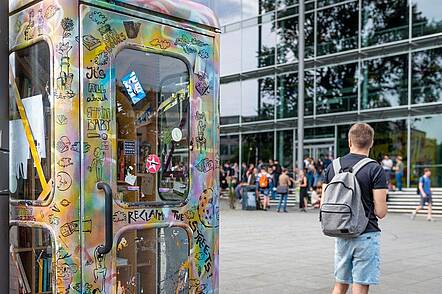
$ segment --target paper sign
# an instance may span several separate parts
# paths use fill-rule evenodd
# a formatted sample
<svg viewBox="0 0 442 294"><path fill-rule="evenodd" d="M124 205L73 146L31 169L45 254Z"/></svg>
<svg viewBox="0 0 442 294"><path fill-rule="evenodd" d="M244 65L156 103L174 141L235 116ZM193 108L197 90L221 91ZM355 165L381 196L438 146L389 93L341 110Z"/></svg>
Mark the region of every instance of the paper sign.
<svg viewBox="0 0 442 294"><path fill-rule="evenodd" d="M125 178L125 182L133 186L134 185L135 185L137 178L136 176L129 174L127 174Z"/></svg>
<svg viewBox="0 0 442 294"><path fill-rule="evenodd" d="M124 155L134 155L136 154L135 141L124 141Z"/></svg>
<svg viewBox="0 0 442 294"><path fill-rule="evenodd" d="M134 105L135 104L139 102L139 101L146 97L146 95L138 78L136 74L132 71L131 73L126 76L122 78L122 82L126 89Z"/></svg>
<svg viewBox="0 0 442 294"><path fill-rule="evenodd" d="M158 172L160 170L161 166L160 159L157 155L151 154L150 156L149 154L146 164L146 168L148 172L154 174Z"/></svg>

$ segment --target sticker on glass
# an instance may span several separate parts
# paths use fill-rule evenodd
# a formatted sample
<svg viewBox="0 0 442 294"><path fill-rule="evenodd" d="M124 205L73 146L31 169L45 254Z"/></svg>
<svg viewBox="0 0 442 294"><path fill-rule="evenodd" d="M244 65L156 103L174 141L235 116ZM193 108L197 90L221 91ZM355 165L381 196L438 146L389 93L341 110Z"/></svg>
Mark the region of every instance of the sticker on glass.
<svg viewBox="0 0 442 294"><path fill-rule="evenodd" d="M174 128L172 131L172 137L173 141L178 142L180 142L182 139L182 131L178 128Z"/></svg>
<svg viewBox="0 0 442 294"><path fill-rule="evenodd" d="M146 164L146 168L148 172L153 174L157 173L160 169L161 168L160 159L157 155L152 154L148 156Z"/></svg>
<svg viewBox="0 0 442 294"><path fill-rule="evenodd" d="M146 97L146 95L138 78L136 74L132 71L131 73L126 76L122 78L122 82L125 87L127 91L127 92L132 100L133 104L135 104Z"/></svg>

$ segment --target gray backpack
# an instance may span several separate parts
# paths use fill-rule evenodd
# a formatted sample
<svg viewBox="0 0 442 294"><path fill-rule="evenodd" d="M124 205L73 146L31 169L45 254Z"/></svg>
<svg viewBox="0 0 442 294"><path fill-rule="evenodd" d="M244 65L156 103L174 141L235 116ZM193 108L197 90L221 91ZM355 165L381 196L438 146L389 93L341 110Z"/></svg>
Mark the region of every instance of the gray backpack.
<svg viewBox="0 0 442 294"><path fill-rule="evenodd" d="M341 169L340 158L333 160L334 177L324 190L322 205L320 211L320 220L323 233L328 236L346 238L353 238L358 236L364 232L367 226L369 220L365 212L362 201L362 197L360 187L356 175L367 163L376 162L369 158L362 159L346 172Z"/></svg>

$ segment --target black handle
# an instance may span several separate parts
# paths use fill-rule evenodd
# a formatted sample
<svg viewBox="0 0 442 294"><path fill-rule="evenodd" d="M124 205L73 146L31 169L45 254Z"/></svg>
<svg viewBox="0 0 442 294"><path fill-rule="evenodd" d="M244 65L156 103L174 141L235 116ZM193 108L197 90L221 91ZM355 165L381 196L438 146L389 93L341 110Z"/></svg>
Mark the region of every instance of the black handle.
<svg viewBox="0 0 442 294"><path fill-rule="evenodd" d="M97 249L98 254L103 255L108 254L112 250L113 244L113 201L112 190L109 184L102 182L98 182L96 187L100 190L103 190L105 194L105 245L100 245Z"/></svg>

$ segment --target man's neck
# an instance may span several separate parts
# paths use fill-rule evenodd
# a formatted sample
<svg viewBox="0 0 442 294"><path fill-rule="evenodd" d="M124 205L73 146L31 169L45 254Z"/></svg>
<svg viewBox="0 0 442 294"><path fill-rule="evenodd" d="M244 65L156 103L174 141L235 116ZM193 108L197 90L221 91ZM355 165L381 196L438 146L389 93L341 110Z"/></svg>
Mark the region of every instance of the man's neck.
<svg viewBox="0 0 442 294"><path fill-rule="evenodd" d="M369 150L353 149L351 147L350 152L350 153L359 155L363 155L368 157L369 155Z"/></svg>

